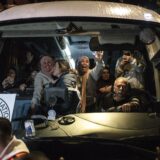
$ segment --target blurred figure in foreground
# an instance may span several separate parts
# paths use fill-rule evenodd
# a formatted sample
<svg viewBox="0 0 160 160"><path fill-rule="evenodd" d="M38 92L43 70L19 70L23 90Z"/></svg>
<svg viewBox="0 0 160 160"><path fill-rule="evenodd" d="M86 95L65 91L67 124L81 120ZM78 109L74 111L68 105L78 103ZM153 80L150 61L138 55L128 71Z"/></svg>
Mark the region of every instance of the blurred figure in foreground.
<svg viewBox="0 0 160 160"><path fill-rule="evenodd" d="M18 139L14 136L12 134L12 129L10 121L8 119L0 117L0 159L3 160L15 160L19 158L25 157L28 153L29 155L29 151L28 149L23 141Z"/></svg>

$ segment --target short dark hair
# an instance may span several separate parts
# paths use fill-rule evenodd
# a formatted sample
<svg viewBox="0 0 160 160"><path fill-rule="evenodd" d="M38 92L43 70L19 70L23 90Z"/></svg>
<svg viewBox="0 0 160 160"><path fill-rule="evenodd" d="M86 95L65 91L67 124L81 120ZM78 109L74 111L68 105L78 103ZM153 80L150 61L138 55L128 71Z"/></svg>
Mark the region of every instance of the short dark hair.
<svg viewBox="0 0 160 160"><path fill-rule="evenodd" d="M11 122L7 119L3 117L0 117L0 142L5 143L10 137L11 139L12 133L12 129Z"/></svg>
<svg viewBox="0 0 160 160"><path fill-rule="evenodd" d="M110 68L109 65L105 65L103 68L103 70L106 69L110 72Z"/></svg>
<svg viewBox="0 0 160 160"><path fill-rule="evenodd" d="M108 70L110 75L110 69L109 65L106 65L101 69L100 74L101 77L104 70Z"/></svg>
<svg viewBox="0 0 160 160"><path fill-rule="evenodd" d="M124 50L122 51L123 55L132 55L132 52L129 50Z"/></svg>

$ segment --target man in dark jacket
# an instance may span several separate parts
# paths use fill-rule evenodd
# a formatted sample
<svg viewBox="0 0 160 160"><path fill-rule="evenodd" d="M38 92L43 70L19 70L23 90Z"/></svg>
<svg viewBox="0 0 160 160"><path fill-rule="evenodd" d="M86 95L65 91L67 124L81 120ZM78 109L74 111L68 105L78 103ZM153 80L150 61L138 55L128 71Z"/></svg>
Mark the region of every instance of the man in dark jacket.
<svg viewBox="0 0 160 160"><path fill-rule="evenodd" d="M149 96L144 90L136 89L131 88L129 83L127 79L123 77L120 77L115 80L113 88L113 92L109 94L104 98L102 106L103 106L103 109L101 110L112 112L118 112L116 111L125 112L143 112L147 110L149 105L151 101Z"/></svg>

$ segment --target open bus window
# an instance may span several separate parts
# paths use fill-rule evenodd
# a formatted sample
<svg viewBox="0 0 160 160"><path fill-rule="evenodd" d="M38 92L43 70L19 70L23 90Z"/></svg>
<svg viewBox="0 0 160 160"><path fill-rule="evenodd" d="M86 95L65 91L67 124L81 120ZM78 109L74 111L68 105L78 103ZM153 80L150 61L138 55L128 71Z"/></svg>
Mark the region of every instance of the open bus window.
<svg viewBox="0 0 160 160"><path fill-rule="evenodd" d="M150 96L156 97L156 92L154 74L154 67L150 59L148 52L149 50L144 46L146 45L142 40L142 35L141 29L138 25L126 24L114 24L101 22L101 23L92 22L92 23L87 22L83 22L83 27L80 22L72 23L80 29L74 31L74 35L71 33L59 33L56 28L54 33L54 31L35 32L32 36L27 37L26 32L30 31L22 32L20 30L16 36L11 38L10 35L14 36L12 32L6 32L4 40L1 51L0 58L1 64L1 83L6 75L9 66L13 66L17 69L18 73L18 81L20 82L24 80L27 80L27 76L24 76L25 71L23 70L24 66L25 58L28 50L34 53L36 60L37 67L36 71L39 72L39 62L38 62L40 55L44 54L48 54L52 55L56 58L63 58L69 61L70 65L72 69L76 69L76 63L78 59L82 56L87 56L91 59L90 64L92 64L91 68L95 68L94 55L95 51L103 51L104 53L103 58L104 64L109 66L111 75L114 77L115 76L116 64L119 58L123 56L123 51L127 50L131 52L139 65L144 65L144 70L138 74L143 77L144 81L144 89L152 95ZM68 23L64 22L64 24L61 22L57 22L62 26L68 26ZM13 90L18 93L19 85L15 90ZM44 23L50 27L50 22ZM53 32L52 36L49 36L49 32ZM32 95L34 90L32 82ZM155 41L151 42L155 44ZM99 26L103 26L102 28ZM27 25L30 26L30 24ZM95 90L92 91L95 92Z"/></svg>

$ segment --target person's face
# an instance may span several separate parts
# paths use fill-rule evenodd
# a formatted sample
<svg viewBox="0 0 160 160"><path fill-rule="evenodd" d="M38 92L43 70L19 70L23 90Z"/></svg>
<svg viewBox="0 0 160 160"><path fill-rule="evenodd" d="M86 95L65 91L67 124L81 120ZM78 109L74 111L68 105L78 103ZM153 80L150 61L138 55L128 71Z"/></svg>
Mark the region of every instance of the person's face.
<svg viewBox="0 0 160 160"><path fill-rule="evenodd" d="M29 50L26 54L26 58L29 59L31 59L33 56L31 52Z"/></svg>
<svg viewBox="0 0 160 160"><path fill-rule="evenodd" d="M110 75L109 72L109 70L105 69L103 69L102 74L102 79L104 80L108 80Z"/></svg>
<svg viewBox="0 0 160 160"><path fill-rule="evenodd" d="M126 63L130 62L132 57L130 53L127 54L126 52L125 54L123 54L122 58L125 63Z"/></svg>
<svg viewBox="0 0 160 160"><path fill-rule="evenodd" d="M14 69L10 69L8 73L8 77L9 75L10 77L15 78L16 77L16 73Z"/></svg>
<svg viewBox="0 0 160 160"><path fill-rule="evenodd" d="M54 66L54 67L53 71L54 69L53 75L58 77L59 76L61 72L58 62L56 62Z"/></svg>
<svg viewBox="0 0 160 160"><path fill-rule="evenodd" d="M114 99L117 101L122 99L125 98L127 90L127 85L126 81L120 79L116 81L115 80L114 87Z"/></svg>
<svg viewBox="0 0 160 160"><path fill-rule="evenodd" d="M40 62L41 67L41 71L47 73L51 73L53 70L54 62L52 58L47 56L46 56L42 57L42 58Z"/></svg>
<svg viewBox="0 0 160 160"><path fill-rule="evenodd" d="M90 58L84 57L83 56L80 60L80 68L82 72L82 73L86 73L89 69L89 64L90 66L89 59Z"/></svg>

